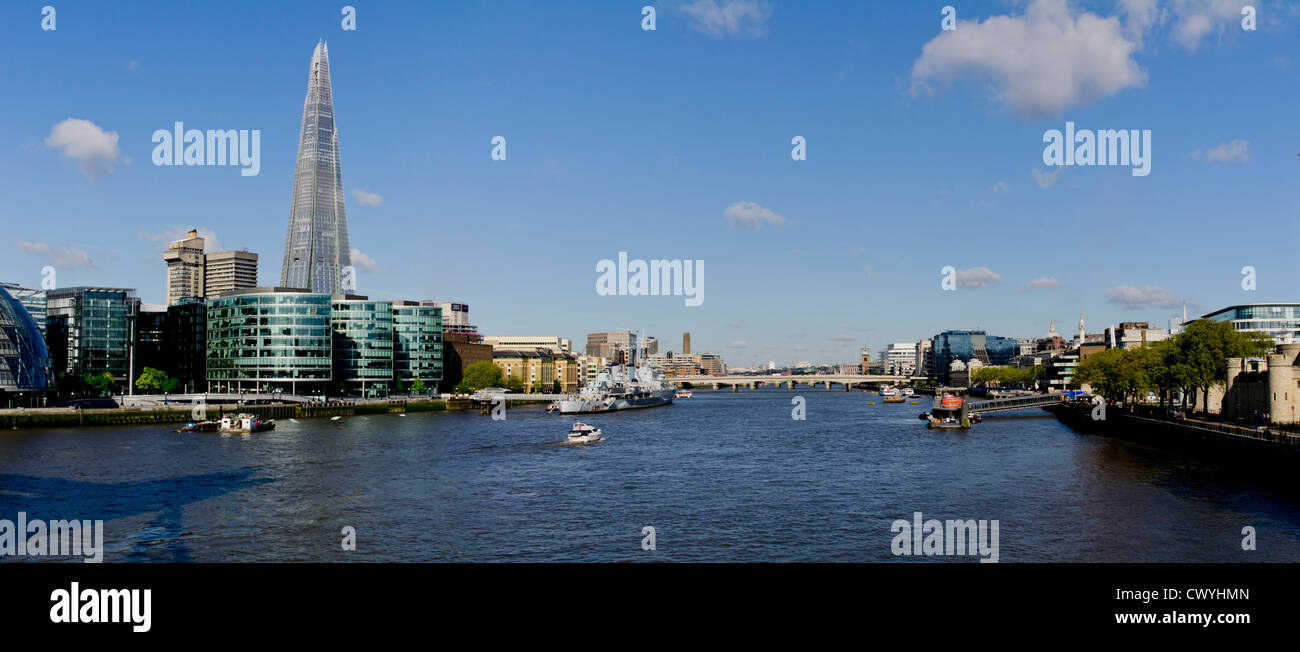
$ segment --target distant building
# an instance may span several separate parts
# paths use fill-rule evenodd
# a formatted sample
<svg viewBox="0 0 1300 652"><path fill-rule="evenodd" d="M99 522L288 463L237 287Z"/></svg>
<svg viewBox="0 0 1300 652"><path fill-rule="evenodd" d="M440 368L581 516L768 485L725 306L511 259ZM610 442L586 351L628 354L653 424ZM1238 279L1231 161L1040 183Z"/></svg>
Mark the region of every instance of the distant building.
<svg viewBox="0 0 1300 652"><path fill-rule="evenodd" d="M186 299L201 299L205 297L204 275L205 263L204 251L205 247L205 239L199 236L197 230L190 230L186 238L170 242L163 255L167 267L165 281L165 297L167 305L176 305Z"/></svg>
<svg viewBox="0 0 1300 652"><path fill-rule="evenodd" d="M871 349L868 347L863 347L860 349L859 368L859 373L864 374L869 374L873 364L871 358ZM801 364L797 364L797 366L806 366Z"/></svg>
<svg viewBox="0 0 1300 652"><path fill-rule="evenodd" d="M926 378L932 378L937 377L934 368L934 358L932 346L932 341L927 339L918 341L915 346L915 351L914 376Z"/></svg>
<svg viewBox="0 0 1300 652"><path fill-rule="evenodd" d="M516 350L506 349L494 349L492 361L500 368L507 379L518 378L522 380L525 393L550 393L557 379L556 355L547 349Z"/></svg>
<svg viewBox="0 0 1300 652"><path fill-rule="evenodd" d="M133 332L133 353L131 357L133 365L132 379L138 379L146 368L153 368L167 373L173 362L173 353L167 341L167 321L168 311L166 306L142 303L136 317ZM135 393L135 387L128 387L127 394Z"/></svg>
<svg viewBox="0 0 1300 652"><path fill-rule="evenodd" d="M233 291L255 287L257 283L258 254L245 251L233 251L205 253L206 239L198 235L197 230L190 230L185 238L170 242L163 255L167 268L165 282L165 298L167 307L190 301L211 298Z"/></svg>
<svg viewBox="0 0 1300 652"><path fill-rule="evenodd" d="M887 375L912 376L916 365L916 344L911 342L891 343L885 353L885 371Z"/></svg>
<svg viewBox="0 0 1300 652"><path fill-rule="evenodd" d="M1119 327L1106 329L1104 340L1113 348L1129 349L1142 347L1168 338L1169 334L1166 330L1158 328L1151 328L1147 322L1122 322Z"/></svg>
<svg viewBox="0 0 1300 652"><path fill-rule="evenodd" d="M553 336L483 336L483 343L491 346L495 349L522 349L543 348L558 353L571 351L571 343L569 339Z"/></svg>
<svg viewBox="0 0 1300 652"><path fill-rule="evenodd" d="M482 337L474 333L443 332L443 378L440 388L442 392L448 393L453 391L455 386L463 379L465 371L471 363L480 361L493 362L493 347L482 343Z"/></svg>
<svg viewBox="0 0 1300 652"><path fill-rule="evenodd" d="M989 335L982 331L954 331L943 331L931 339L934 354L934 366L940 383L946 384L950 383L950 365L955 359L967 364L971 360L979 360L980 364L996 366L1009 364L1020 352L1019 342L1013 338Z"/></svg>
<svg viewBox="0 0 1300 652"><path fill-rule="evenodd" d="M1272 337L1275 344L1288 344L1300 342L1300 303L1260 303L1230 306L1205 315L1201 319L1230 322L1238 332L1257 332L1266 334Z"/></svg>
<svg viewBox="0 0 1300 652"><path fill-rule="evenodd" d="M168 307L166 312L164 340L169 359L165 368L168 375L180 381L179 391L183 393L204 393L207 388L206 365L206 304L201 301L192 301Z"/></svg>
<svg viewBox="0 0 1300 652"><path fill-rule="evenodd" d="M642 342L642 353L647 354L658 354L658 339L652 336L646 336Z"/></svg>
<svg viewBox="0 0 1300 652"><path fill-rule="evenodd" d="M139 310L140 302L132 288L68 287L47 291L47 326L46 341L52 360L59 364L54 368L55 373L70 371L98 375L108 372L122 388L130 381L130 348L132 323Z"/></svg>
<svg viewBox="0 0 1300 652"><path fill-rule="evenodd" d="M0 405L9 408L20 406L35 406L43 404L44 394L55 387L55 378L51 359L43 337L36 324L20 300L10 294L5 287L0 286Z"/></svg>
<svg viewBox="0 0 1300 652"><path fill-rule="evenodd" d="M478 336L478 327L470 323L469 310L468 304L448 301L439 303L442 315L443 330L444 334L466 334Z"/></svg>
<svg viewBox="0 0 1300 652"><path fill-rule="evenodd" d="M629 331L616 331L612 332L589 333L587 337L586 354L610 359L613 363L626 364L630 362L632 352L637 348L639 342L636 333Z"/></svg>
<svg viewBox="0 0 1300 652"><path fill-rule="evenodd" d="M595 380L600 372L608 366L608 360L602 357L585 354L577 356L578 370L578 379L579 385L584 385Z"/></svg>
<svg viewBox="0 0 1300 652"><path fill-rule="evenodd" d="M204 258L204 298L210 298L238 290L256 287L258 279L258 254L242 250L206 254Z"/></svg>
<svg viewBox="0 0 1300 652"><path fill-rule="evenodd" d="M682 354L691 354L691 334L688 332L683 332L683 341Z"/></svg>

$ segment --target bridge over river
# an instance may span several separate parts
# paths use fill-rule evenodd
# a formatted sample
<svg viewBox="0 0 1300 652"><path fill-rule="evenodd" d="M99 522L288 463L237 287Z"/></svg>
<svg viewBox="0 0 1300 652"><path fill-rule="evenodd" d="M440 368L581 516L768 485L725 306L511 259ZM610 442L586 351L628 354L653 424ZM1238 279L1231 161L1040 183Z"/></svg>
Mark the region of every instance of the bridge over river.
<svg viewBox="0 0 1300 652"><path fill-rule="evenodd" d="M907 385L911 379L903 376L847 374L807 375L795 376L774 374L768 375L679 376L665 379L679 387L721 389L726 386L736 390L741 387L752 389L766 385L785 387L792 389L801 385L812 387L823 385L828 389L835 385L842 385L847 392L856 387L885 383Z"/></svg>

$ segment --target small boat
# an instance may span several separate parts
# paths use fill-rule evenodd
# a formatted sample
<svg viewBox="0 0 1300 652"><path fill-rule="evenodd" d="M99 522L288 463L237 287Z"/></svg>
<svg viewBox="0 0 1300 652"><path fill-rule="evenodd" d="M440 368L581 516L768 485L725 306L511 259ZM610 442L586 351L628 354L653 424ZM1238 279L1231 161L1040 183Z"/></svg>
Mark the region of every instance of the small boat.
<svg viewBox="0 0 1300 652"><path fill-rule="evenodd" d="M601 430L580 422L576 422L568 434L567 439L568 443L589 443L599 441L603 439Z"/></svg>
<svg viewBox="0 0 1300 652"><path fill-rule="evenodd" d="M909 387L901 390L901 394L905 397L913 397L915 394L914 390Z"/></svg>
<svg viewBox="0 0 1300 652"><path fill-rule="evenodd" d="M690 390L679 390L674 394L674 398L679 399L686 399L691 398L692 394Z"/></svg>
<svg viewBox="0 0 1300 652"><path fill-rule="evenodd" d="M900 395L886 395L882 402L885 403L906 403L906 398Z"/></svg>
<svg viewBox="0 0 1300 652"><path fill-rule="evenodd" d="M237 415L223 415L217 431L224 433L247 433L267 431L274 428L274 422L270 420L264 420L254 414L242 413Z"/></svg>
<svg viewBox="0 0 1300 652"><path fill-rule="evenodd" d="M175 431L176 432L216 432L220 426L220 422L208 420L199 422L188 423Z"/></svg>

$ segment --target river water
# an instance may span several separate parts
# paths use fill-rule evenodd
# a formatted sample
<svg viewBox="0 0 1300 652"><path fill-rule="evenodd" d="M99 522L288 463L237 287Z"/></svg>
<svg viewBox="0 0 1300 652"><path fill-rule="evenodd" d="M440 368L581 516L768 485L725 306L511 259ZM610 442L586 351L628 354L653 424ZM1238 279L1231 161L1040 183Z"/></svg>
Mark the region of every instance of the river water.
<svg viewBox="0 0 1300 652"><path fill-rule="evenodd" d="M896 557L891 550L895 518L998 520L999 561L1300 561L1300 493L1295 482L1120 440L1076 433L1041 411L989 418L966 433L928 431L917 417L930 402L881 405L877 396L860 392L767 389L740 393L701 391L668 407L589 416L586 421L604 430L606 441L581 446L561 443L573 419L545 414L539 407L510 408L499 422L474 411L279 421L275 430L246 437L174 432L170 425L0 432L0 519L104 519L106 561L823 561L972 560L976 557ZM1243 527L1256 528L1256 551L1242 551ZM806 420L791 419L795 395L806 400ZM342 550L344 527L355 528L355 550ZM643 550L648 527L654 528L654 550Z"/></svg>

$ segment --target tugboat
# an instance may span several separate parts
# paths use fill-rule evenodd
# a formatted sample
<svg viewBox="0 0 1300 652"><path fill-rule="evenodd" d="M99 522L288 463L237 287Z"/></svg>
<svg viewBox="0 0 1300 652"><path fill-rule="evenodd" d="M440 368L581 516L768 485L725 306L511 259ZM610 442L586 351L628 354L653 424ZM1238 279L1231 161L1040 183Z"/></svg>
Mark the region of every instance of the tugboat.
<svg viewBox="0 0 1300 652"><path fill-rule="evenodd" d="M276 427L272 420L264 420L254 414L242 413L237 415L223 415L217 431L224 433L247 433L267 431Z"/></svg>
<svg viewBox="0 0 1300 652"><path fill-rule="evenodd" d="M573 426L567 437L568 443L590 443L599 441L603 439L601 430L580 422L576 422Z"/></svg>
<svg viewBox="0 0 1300 652"><path fill-rule="evenodd" d="M968 429L970 424L969 418L964 414L962 398L951 394L942 394L935 402L929 415L927 426L931 429Z"/></svg>

